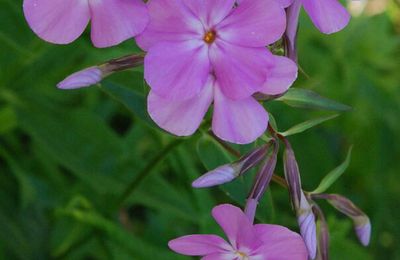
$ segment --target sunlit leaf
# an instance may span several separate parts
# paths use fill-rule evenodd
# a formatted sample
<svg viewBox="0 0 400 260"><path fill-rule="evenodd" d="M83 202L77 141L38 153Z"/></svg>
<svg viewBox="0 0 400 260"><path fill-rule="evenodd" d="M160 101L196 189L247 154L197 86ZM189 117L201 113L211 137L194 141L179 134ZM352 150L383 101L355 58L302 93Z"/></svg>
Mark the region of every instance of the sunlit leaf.
<svg viewBox="0 0 400 260"><path fill-rule="evenodd" d="M342 164L337 167L325 176L318 186L312 193L322 193L324 192L341 177L348 167L350 163L351 159L352 149L354 147L350 147L345 160Z"/></svg>
<svg viewBox="0 0 400 260"><path fill-rule="evenodd" d="M283 96L276 100L281 101L291 106L301 108L317 109L335 111L348 111L352 108L348 106L329 99L321 96L317 93L310 90L297 88L292 88Z"/></svg>
<svg viewBox="0 0 400 260"><path fill-rule="evenodd" d="M330 120L335 118L339 115L337 114L333 115L316 118L316 119L309 120L299 124L292 127L286 131L281 133L284 136L289 136L301 133L313 127Z"/></svg>

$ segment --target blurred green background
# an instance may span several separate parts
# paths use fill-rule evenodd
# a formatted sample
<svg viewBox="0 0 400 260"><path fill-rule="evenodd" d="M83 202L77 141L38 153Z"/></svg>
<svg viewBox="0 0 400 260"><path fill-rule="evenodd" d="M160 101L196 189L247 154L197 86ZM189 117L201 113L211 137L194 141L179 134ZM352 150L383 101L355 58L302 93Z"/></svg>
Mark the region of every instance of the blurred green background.
<svg viewBox="0 0 400 260"><path fill-rule="evenodd" d="M110 96L106 88L95 87L72 91L57 90L55 85L67 75L75 71L112 58L139 51L132 40L117 47L106 49L93 49L87 33L72 45L60 46L44 43L29 30L21 11L22 1L0 0L0 259L189 259L170 252L167 247L168 240L184 234L197 233L221 233L209 214L217 203L238 203L220 189L194 190L189 186L192 180L206 171L204 164L216 165L228 162L229 158L214 156L215 149L204 128L192 137L183 139L176 138L155 127L146 116L144 98L147 88L144 84L141 69L120 73L111 77L108 81L127 87L123 90L111 85L115 93L128 90L132 91L126 101L128 108ZM363 14L355 18L343 32L329 36L320 34L303 13L299 39L300 65L307 75L301 74L295 86L314 90L322 95L351 106L352 110L327 123L290 138L296 153L302 175L303 185L306 190L313 190L324 176L343 161L350 146L355 145L350 166L344 175L329 191L347 196L369 215L373 224L371 245L367 248L360 246L352 230L351 221L335 211L324 202L320 203L327 217L331 231L331 259L400 259L400 209L398 200L400 194L400 14L398 2L377 0L378 6L368 5ZM285 190L272 183L259 214L259 219L285 225L297 231L296 221ZM300 122L330 113L312 110L295 109L280 102L270 102L265 105L275 117L281 131ZM282 167L278 166L277 173L282 175ZM244 181L238 179L236 185Z"/></svg>

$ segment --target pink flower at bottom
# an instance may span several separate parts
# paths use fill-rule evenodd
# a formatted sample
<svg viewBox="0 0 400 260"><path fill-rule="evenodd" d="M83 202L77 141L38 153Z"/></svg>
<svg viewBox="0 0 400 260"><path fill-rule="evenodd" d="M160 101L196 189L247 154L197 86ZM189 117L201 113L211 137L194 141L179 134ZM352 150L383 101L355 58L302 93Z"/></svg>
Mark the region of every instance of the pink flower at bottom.
<svg viewBox="0 0 400 260"><path fill-rule="evenodd" d="M90 20L92 28L91 33L91 37L93 42L96 47L107 47L116 45L123 41L133 37L142 32L147 24L149 19L146 6L142 0L24 0L23 7L24 13L27 21L32 30L40 37L48 42L60 44L66 44L71 42L78 38L84 31Z"/></svg>
<svg viewBox="0 0 400 260"><path fill-rule="evenodd" d="M216 235L191 235L180 237L169 242L169 247L174 251L180 254L192 256L202 256L202 260L307 260L307 251L301 237L296 233L284 227L276 225L260 224L253 225L245 214L238 208L228 204L223 204L215 207L212 212L213 217L221 227L228 238L229 242Z"/></svg>

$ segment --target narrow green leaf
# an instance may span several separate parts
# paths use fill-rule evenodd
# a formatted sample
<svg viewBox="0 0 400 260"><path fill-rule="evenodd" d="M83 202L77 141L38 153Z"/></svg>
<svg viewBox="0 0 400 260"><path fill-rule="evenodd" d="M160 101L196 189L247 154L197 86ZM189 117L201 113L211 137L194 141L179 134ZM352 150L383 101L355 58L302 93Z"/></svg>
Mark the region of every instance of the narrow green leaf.
<svg viewBox="0 0 400 260"><path fill-rule="evenodd" d="M284 136L289 136L301 133L313 127L330 120L335 118L338 117L338 113L334 115L326 116L317 118L315 119L309 120L294 126L289 129L281 134Z"/></svg>
<svg viewBox="0 0 400 260"><path fill-rule="evenodd" d="M325 192L328 188L340 178L346 170L350 164L352 151L353 147L351 146L347 154L345 161L340 165L334 169L323 178L319 185L312 193L321 193Z"/></svg>
<svg viewBox="0 0 400 260"><path fill-rule="evenodd" d="M129 111L152 127L156 126L148 115L147 110L146 97L134 90L108 81L103 81L100 86L101 90L102 90L113 98L118 102L125 106Z"/></svg>
<svg viewBox="0 0 400 260"><path fill-rule="evenodd" d="M93 211L88 211L77 209L65 209L57 211L59 214L70 217L81 223L83 223L93 227L107 235L108 238L116 242L127 250L132 254L136 256L136 259L180 259L180 257L173 253L154 246L150 244L145 242L142 238L140 239L131 234L113 222L105 218L99 214Z"/></svg>
<svg viewBox="0 0 400 260"><path fill-rule="evenodd" d="M351 110L351 107L323 97L316 93L310 90L305 89L293 88L288 91L285 95L277 99L278 101L282 101L290 106L300 108L317 109L335 111L347 111Z"/></svg>

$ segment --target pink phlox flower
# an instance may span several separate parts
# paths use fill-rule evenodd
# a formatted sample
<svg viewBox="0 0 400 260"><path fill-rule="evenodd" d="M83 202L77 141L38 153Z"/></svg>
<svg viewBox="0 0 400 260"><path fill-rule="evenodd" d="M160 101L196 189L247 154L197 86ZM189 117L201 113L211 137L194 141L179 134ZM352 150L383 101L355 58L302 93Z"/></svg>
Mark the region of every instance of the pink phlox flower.
<svg viewBox="0 0 400 260"><path fill-rule="evenodd" d="M229 204L224 204L215 207L212 212L214 218L224 231L227 237L229 242L218 236L214 235L191 235L180 237L169 242L169 247L174 251L180 254L192 256L202 256L202 260L266 260L270 259L291 260L307 260L307 251L301 237L296 233L284 227L276 225L260 224L253 225L245 214L238 208Z"/></svg>
<svg viewBox="0 0 400 260"><path fill-rule="evenodd" d="M148 5L150 20L148 27L137 39L138 45L148 52L145 58L144 71L146 80L151 88L148 100L149 114L158 125L168 131L179 136L187 136L193 134L199 126L210 105L214 102L212 129L217 136L224 140L240 144L252 142L265 131L268 123L268 112L251 96L257 92L274 95L284 93L297 77L297 66L287 58L273 55L265 46L278 40L285 30L286 22L284 9L275 1L263 0L244 1L235 7L236 0L151 0Z"/></svg>
<svg viewBox="0 0 400 260"><path fill-rule="evenodd" d="M91 37L93 42L96 47L107 47L119 44L123 41L133 37L142 32L147 24L149 19L145 3L141 0L24 0L23 7L24 13L29 25L36 34L43 39L51 43L64 44L70 43L80 36L91 20Z"/></svg>

